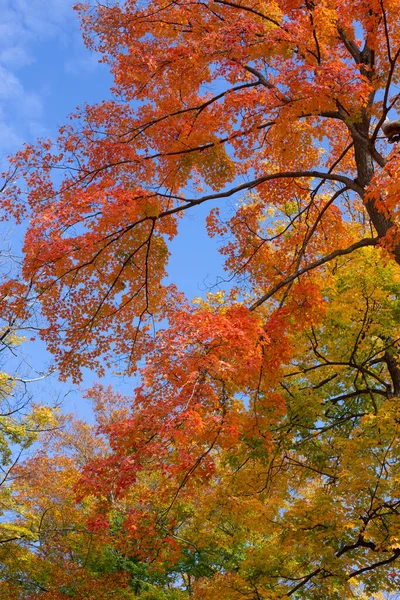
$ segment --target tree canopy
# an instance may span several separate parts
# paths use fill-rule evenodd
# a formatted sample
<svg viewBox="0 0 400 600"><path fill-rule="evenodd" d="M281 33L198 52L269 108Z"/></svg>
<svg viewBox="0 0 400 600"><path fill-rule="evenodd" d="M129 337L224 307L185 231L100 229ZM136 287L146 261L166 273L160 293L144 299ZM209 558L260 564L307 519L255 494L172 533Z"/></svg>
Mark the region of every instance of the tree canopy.
<svg viewBox="0 0 400 600"><path fill-rule="evenodd" d="M375 598L400 587L399 447L400 233L398 225L400 162L396 138L388 139L381 128L386 119L394 121L399 98L400 0L205 0L122 1L77 5L86 44L109 65L114 77L111 100L77 109L54 141L41 140L16 154L0 200L5 213L26 224L23 276L9 296L22 313L39 299L45 321L41 334L54 354L62 377L79 381L83 367L104 374L111 367L126 375L140 375L140 383L129 398L97 385L90 391L98 421L97 432L85 430L85 444L57 442L57 450L43 450L37 480L23 471L15 494L47 516L49 498L70 524L51 525L48 534L31 553L15 597L61 599L73 597L228 600ZM167 277L170 244L185 219L201 205L208 207L207 230L224 257L227 280L193 303ZM41 483L51 461L55 477L69 482L62 497ZM81 440L83 426L71 436ZM86 442L93 450L81 454ZM94 586L104 594L92 596Z"/></svg>

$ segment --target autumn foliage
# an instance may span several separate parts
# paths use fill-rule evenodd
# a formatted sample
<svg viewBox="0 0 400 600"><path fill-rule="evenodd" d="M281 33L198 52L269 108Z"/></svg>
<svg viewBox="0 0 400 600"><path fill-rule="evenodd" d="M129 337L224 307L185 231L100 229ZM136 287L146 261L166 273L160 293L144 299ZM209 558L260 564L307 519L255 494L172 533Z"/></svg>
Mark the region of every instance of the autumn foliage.
<svg viewBox="0 0 400 600"><path fill-rule="evenodd" d="M41 450L35 478L29 461L22 467L13 492L39 521L36 547L13 541L14 560L3 577L3 586L21 572L11 599L117 598L226 600L291 598L380 598L400 585L399 413L400 265L399 195L400 165L397 142L391 147L380 129L386 117L395 118L399 96L400 0L278 0L123 2L77 6L86 43L113 72L112 100L80 108L61 129L57 140L28 145L10 160L16 175L0 196L4 212L28 223L24 251L24 282L12 297L21 313L39 299L45 321L40 333L55 357L62 378L80 379L84 367L105 375L110 368L140 379L130 398L98 385L88 392L94 403L98 429L75 425L71 432L52 436ZM169 244L199 205L208 206L207 229L225 259L226 281L192 302L168 278ZM42 485L47 471L54 471L51 485Z"/></svg>

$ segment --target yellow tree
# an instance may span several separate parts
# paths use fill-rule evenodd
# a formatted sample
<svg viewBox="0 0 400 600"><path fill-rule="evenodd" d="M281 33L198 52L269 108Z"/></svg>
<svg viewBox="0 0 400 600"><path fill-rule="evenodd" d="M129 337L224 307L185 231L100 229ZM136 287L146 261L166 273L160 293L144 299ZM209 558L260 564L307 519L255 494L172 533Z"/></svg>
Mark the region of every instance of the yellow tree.
<svg viewBox="0 0 400 600"><path fill-rule="evenodd" d="M104 373L106 368L125 360L127 374L141 369L142 382L129 405L115 412L111 393L95 389L102 433L109 441L109 452L85 467L79 486L80 497L98 497L98 524L113 526L114 502L122 502L125 516L119 531L121 548L141 560L180 574L181 587L199 598L349 597L397 587L398 535L397 460L397 399L400 389L398 357L398 268L400 256L398 221L399 164L397 148L400 126L395 116L400 55L399 0L309 0L172 2L127 0L108 4L78 5L86 44L99 51L114 73L113 100L79 109L54 143L44 140L26 147L12 159L13 166L26 181L27 199L16 182L3 191L3 207L19 219L30 217L25 246L24 275L30 294L41 301L48 324L42 332L64 375L79 379L82 366ZM170 240L177 234L179 219L200 205L209 206L208 233L220 239L229 277L237 283L192 307L174 285L165 285ZM225 207L229 197L238 200L228 219Z"/></svg>

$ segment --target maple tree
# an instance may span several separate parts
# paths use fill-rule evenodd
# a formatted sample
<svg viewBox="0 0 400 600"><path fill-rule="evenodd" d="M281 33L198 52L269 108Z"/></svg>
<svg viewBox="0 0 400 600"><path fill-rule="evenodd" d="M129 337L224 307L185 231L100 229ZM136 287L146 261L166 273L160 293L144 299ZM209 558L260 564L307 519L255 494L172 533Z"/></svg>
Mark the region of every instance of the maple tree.
<svg viewBox="0 0 400 600"><path fill-rule="evenodd" d="M396 0L311 0L171 2L125 2L78 6L87 47L98 51L114 73L113 99L77 110L54 143L45 139L27 146L11 160L19 176L2 191L2 207L20 220L29 218L24 251L25 297L40 299L47 325L41 333L56 358L62 376L79 379L82 367L104 372L123 361L128 375L139 371L142 383L129 400L96 386L92 391L105 451L84 464L75 489L81 503L92 499L94 512L87 527L114 535L117 551L175 579L173 584L196 598L363 598L398 588L400 549L398 482L399 304L400 233L398 228L399 154L380 130L397 106L400 2ZM201 205L209 206L208 233L220 241L227 272L227 288L190 304L176 286L166 281L170 242L177 234L180 220ZM238 202L229 213L225 201L233 197Z"/></svg>
<svg viewBox="0 0 400 600"><path fill-rule="evenodd" d="M182 575L188 591L200 598L362 597L371 598L382 589L398 589L398 571L392 566L398 558L398 402L386 366L393 358L388 332L398 331L398 266L382 264L376 251L365 250L350 259L337 261L321 282L327 308L308 312L306 328L298 320L305 310L303 294L288 309L291 328L285 340L270 338L262 344L260 332L246 327L242 314L239 328L231 311L211 297L200 316L195 308L158 335L158 343L148 361L143 386L121 408L121 399L98 387L91 392L98 406L100 431L107 436L111 452L87 466L78 487L82 496L95 494L103 527L112 526L115 501L126 514L120 537L120 549ZM274 351L284 345L288 354L285 362L278 360Z"/></svg>

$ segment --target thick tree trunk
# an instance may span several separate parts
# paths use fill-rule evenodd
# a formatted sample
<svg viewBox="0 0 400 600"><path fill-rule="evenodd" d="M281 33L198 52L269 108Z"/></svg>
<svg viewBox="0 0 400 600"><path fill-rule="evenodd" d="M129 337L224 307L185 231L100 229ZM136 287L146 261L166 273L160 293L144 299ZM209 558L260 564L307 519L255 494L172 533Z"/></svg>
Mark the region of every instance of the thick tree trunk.
<svg viewBox="0 0 400 600"><path fill-rule="evenodd" d="M354 140L355 157L357 168L357 183L365 190L370 183L374 173L374 163L371 155L365 146L360 143L359 140ZM379 238L383 238L394 224L392 220L377 210L374 199L370 199L365 205L369 216ZM400 243L393 252L396 261L400 266ZM364 133L365 138L368 139L368 128ZM358 132L361 128L357 126Z"/></svg>
<svg viewBox="0 0 400 600"><path fill-rule="evenodd" d="M370 183L374 174L374 162L366 144L360 140L368 140L370 123L365 114L362 123L355 125L352 133L354 144L355 158L357 169L357 183L365 190ZM391 381L391 388L388 388L388 397L397 397L400 393L400 369L398 359L399 352L394 342L385 352L383 359L387 366ZM375 200L372 199L365 203L366 209L379 238L383 238L394 224L394 222L378 211L375 205ZM393 252L396 261L400 266L400 243Z"/></svg>
<svg viewBox="0 0 400 600"><path fill-rule="evenodd" d="M368 112L368 108L364 108L359 122L348 126L354 142L355 158L357 169L357 183L365 190L370 183L374 174L373 148L370 141L370 126L371 120ZM367 41L362 51L359 51L352 46L349 50L355 61L359 64L361 73L372 82L374 76L375 56L374 51L370 49ZM383 238L394 224L394 222L378 211L375 205L375 200L371 199L365 205L369 216L379 238ZM400 266L400 243L393 253L396 261ZM375 92L372 91L369 98L368 107L372 106L375 98ZM346 43L349 44L345 37L343 32L339 32Z"/></svg>

